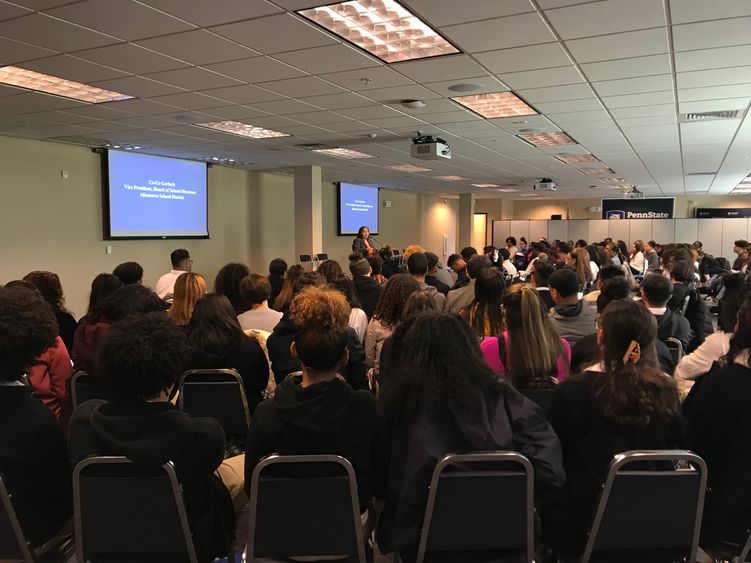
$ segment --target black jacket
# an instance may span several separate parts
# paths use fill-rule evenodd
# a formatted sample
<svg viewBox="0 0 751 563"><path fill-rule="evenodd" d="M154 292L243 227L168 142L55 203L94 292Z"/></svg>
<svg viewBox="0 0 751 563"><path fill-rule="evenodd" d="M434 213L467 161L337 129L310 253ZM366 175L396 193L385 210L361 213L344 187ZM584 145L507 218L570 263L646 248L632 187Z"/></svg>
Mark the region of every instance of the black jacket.
<svg viewBox="0 0 751 563"><path fill-rule="evenodd" d="M268 302L269 307L273 307L274 302L281 291L284 282L284 278L279 276L269 274L268 278L271 288L271 293Z"/></svg>
<svg viewBox="0 0 751 563"><path fill-rule="evenodd" d="M656 316L658 328L657 336L659 340L665 341L669 337L675 338L683 344L684 351L686 350L692 337L691 328L688 320L679 313L675 313L669 309L662 315Z"/></svg>
<svg viewBox="0 0 751 563"><path fill-rule="evenodd" d="M687 295L689 297L688 304L685 310L684 317L688 320L692 333L692 337L689 343L687 351L690 352L697 348L705 339L709 335L714 331L712 322L712 318L705 302L699 292L684 284L680 283L674 283L673 288L673 294L666 307L676 313L683 311Z"/></svg>
<svg viewBox="0 0 751 563"><path fill-rule="evenodd" d="M269 366L265 355L261 347L256 340L244 335L242 337L232 340L221 354L216 354L194 347L190 369L220 369L231 368L236 370L242 378L251 415L262 398L261 394L268 384Z"/></svg>
<svg viewBox="0 0 751 563"><path fill-rule="evenodd" d="M71 471L67 454L65 438L51 411L38 400L32 397L32 389L27 386L4 386L0 387L0 470L3 474L6 486L13 497L13 504L26 538L35 548L50 540L72 515Z"/></svg>
<svg viewBox="0 0 751 563"><path fill-rule="evenodd" d="M72 416L69 433L69 453L73 464L91 455L124 455L137 463L149 466L160 466L171 460L183 489L189 524L200 561L213 561L213 557L224 557L234 534L234 512L229 493L214 472L223 461L225 444L224 431L214 418L193 418L168 403L150 403L139 401L126 405L118 405L99 400L91 400L81 405Z"/></svg>
<svg viewBox="0 0 751 563"><path fill-rule="evenodd" d="M369 320L375 311L378 301L383 291L383 287L377 283L374 279L368 276L353 276L353 280L356 292L362 307Z"/></svg>
<svg viewBox="0 0 751 563"><path fill-rule="evenodd" d="M451 288L436 277L431 275L425 275L425 283L428 285L436 288L438 292L439 292L446 296Z"/></svg>
<svg viewBox="0 0 751 563"><path fill-rule="evenodd" d="M56 313L55 316L59 326L59 334L64 343L69 353L72 351L74 338L73 337L78 325L74 317L70 313L64 312L62 313Z"/></svg>
<svg viewBox="0 0 751 563"><path fill-rule="evenodd" d="M382 268L381 272L384 277L389 278L398 272L399 269L397 263L392 259L384 259L383 261Z"/></svg>
<svg viewBox="0 0 751 563"><path fill-rule="evenodd" d="M294 340L295 327L290 318L289 312L285 312L272 333L267 340L267 348L272 369L276 383L280 384L288 374L301 370L301 363L291 357L290 347ZM355 331L350 327L348 331L348 337L347 348L349 352L349 363L343 367L341 373L347 382L355 389L368 389L367 368L365 362L365 355L363 347Z"/></svg>
<svg viewBox="0 0 751 563"><path fill-rule="evenodd" d="M355 391L340 378L302 388L300 374L287 377L277 389L274 397L260 404L251 422L246 444L245 463L245 487L249 492L253 470L262 458L272 453L284 455L329 454L340 455L350 461L356 473L360 508L363 513L373 497L385 498L388 463L388 445L385 423L372 393L363 390Z"/></svg>

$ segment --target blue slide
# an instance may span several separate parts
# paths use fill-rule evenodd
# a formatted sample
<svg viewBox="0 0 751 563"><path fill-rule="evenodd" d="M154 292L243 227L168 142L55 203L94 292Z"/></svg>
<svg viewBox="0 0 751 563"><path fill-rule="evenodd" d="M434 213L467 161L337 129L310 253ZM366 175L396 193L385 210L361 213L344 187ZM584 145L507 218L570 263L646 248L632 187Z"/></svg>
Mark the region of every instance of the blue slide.
<svg viewBox="0 0 751 563"><path fill-rule="evenodd" d="M109 221L111 238L126 237L208 237L207 198L207 168L205 163L119 151L108 151L109 195Z"/></svg>
<svg viewBox="0 0 751 563"><path fill-rule="evenodd" d="M372 234L377 234L379 223L379 205L378 196L379 188L375 187L357 185L340 182L339 187L339 235L356 235L360 227L367 226Z"/></svg>

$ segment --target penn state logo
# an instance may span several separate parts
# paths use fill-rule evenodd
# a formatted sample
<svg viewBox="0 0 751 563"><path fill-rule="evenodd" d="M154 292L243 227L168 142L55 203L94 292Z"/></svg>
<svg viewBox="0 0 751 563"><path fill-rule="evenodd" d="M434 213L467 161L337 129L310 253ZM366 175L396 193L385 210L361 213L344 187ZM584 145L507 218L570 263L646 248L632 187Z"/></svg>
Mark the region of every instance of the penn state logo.
<svg viewBox="0 0 751 563"><path fill-rule="evenodd" d="M625 211L621 210L612 210L607 212L606 218L609 219L625 219L626 215Z"/></svg>

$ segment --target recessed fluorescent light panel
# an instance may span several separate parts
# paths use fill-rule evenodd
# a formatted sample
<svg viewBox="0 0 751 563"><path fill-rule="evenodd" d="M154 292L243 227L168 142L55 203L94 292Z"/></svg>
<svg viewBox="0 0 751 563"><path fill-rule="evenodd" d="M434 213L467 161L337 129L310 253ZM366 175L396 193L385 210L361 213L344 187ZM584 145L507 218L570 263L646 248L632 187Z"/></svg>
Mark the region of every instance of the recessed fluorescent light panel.
<svg viewBox="0 0 751 563"><path fill-rule="evenodd" d="M578 171L586 175L597 175L614 174L613 170L609 168L580 168Z"/></svg>
<svg viewBox="0 0 751 563"><path fill-rule="evenodd" d="M318 149L311 151L313 152L330 156L335 157L346 159L352 159L373 158L373 155L368 154L349 149L341 148L328 148L326 149Z"/></svg>
<svg viewBox="0 0 751 563"><path fill-rule="evenodd" d="M412 172L416 173L421 172L427 172L431 169L409 164L404 164L402 165L396 165L388 166L388 168L394 170L404 172Z"/></svg>
<svg viewBox="0 0 751 563"><path fill-rule="evenodd" d="M519 190L508 188L501 188L493 190L497 192L508 193L517 193Z"/></svg>
<svg viewBox="0 0 751 563"><path fill-rule="evenodd" d="M512 92L495 92L482 94L463 96L451 98L455 101L482 116L489 119L494 118L502 118L520 116L536 115L539 113L527 104Z"/></svg>
<svg viewBox="0 0 751 563"><path fill-rule="evenodd" d="M612 185L620 185L624 183L625 179L621 177L616 177L610 178L604 177L606 178L598 178L597 181L603 184Z"/></svg>
<svg viewBox="0 0 751 563"><path fill-rule="evenodd" d="M590 162L599 162L599 159L595 155L589 154L567 154L563 153L555 156L555 158L567 164L574 164Z"/></svg>
<svg viewBox="0 0 751 563"><path fill-rule="evenodd" d="M236 121L222 121L218 122L210 122L193 124L196 126L254 139L285 137L289 136L288 134L262 128Z"/></svg>
<svg viewBox="0 0 751 563"><path fill-rule="evenodd" d="M0 67L0 83L40 92L91 103L99 103L126 100L134 97L122 93L106 90L81 83L13 66Z"/></svg>
<svg viewBox="0 0 751 563"><path fill-rule="evenodd" d="M429 26L395 0L354 0L298 11L297 13L346 40L367 51L387 63L393 63L461 52Z"/></svg>
<svg viewBox="0 0 751 563"><path fill-rule="evenodd" d="M454 175L447 175L445 176L436 176L435 179L437 179L447 181L465 181L469 179L460 176Z"/></svg>
<svg viewBox="0 0 751 563"><path fill-rule="evenodd" d="M480 188L496 188L500 187L496 184L488 183L482 183L478 184L471 184L472 186Z"/></svg>
<svg viewBox="0 0 751 563"><path fill-rule="evenodd" d="M561 132L553 132L549 133L538 133L520 134L516 136L536 147L543 147L565 145L573 145L577 143L565 133Z"/></svg>

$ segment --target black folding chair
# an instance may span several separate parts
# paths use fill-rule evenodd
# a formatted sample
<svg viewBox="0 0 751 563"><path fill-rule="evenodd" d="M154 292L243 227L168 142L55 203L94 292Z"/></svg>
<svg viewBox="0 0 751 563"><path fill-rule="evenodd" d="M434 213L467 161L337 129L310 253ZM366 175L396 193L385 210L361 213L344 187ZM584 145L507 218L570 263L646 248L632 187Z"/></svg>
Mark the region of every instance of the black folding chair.
<svg viewBox="0 0 751 563"><path fill-rule="evenodd" d="M751 550L751 531L749 531L749 534L744 545L743 546L741 552L738 556L734 557L732 563L745 563Z"/></svg>
<svg viewBox="0 0 751 563"><path fill-rule="evenodd" d="M683 345L679 340L675 338L670 337L663 340L668 349L674 362L674 364L676 367L681 360L684 354L684 350Z"/></svg>
<svg viewBox="0 0 751 563"><path fill-rule="evenodd" d="M11 496L6 487L4 477L0 473L0 560L18 560L27 563L33 563L33 559L30 546L26 540L17 517L11 501Z"/></svg>
<svg viewBox="0 0 751 563"><path fill-rule="evenodd" d="M179 387L178 408L194 417L213 417L219 422L227 436L246 436L250 420L249 410L242 379L235 369L202 369L188 371L182 374L179 381Z"/></svg>
<svg viewBox="0 0 751 563"><path fill-rule="evenodd" d="M76 464L73 475L74 517L77 561L184 561L198 563L189 527L180 486L171 461L158 468L145 468L132 462L127 457L89 457Z"/></svg>
<svg viewBox="0 0 751 563"><path fill-rule="evenodd" d="M531 563L534 559L534 479L533 467L527 458L517 452L495 451L464 454L448 454L438 463L433 471L416 561L422 563L430 552L443 552L465 553L481 551L503 553L504 560L511 559Z"/></svg>
<svg viewBox="0 0 751 563"><path fill-rule="evenodd" d="M272 454L262 459L254 469L251 477L249 527L246 550L246 561L254 561L260 558L280 558L300 556L349 556L349 560L366 563L366 553L363 536L355 473L351 464L344 457L333 455L315 455L283 456ZM311 522L326 523L319 526L310 526Z"/></svg>
<svg viewBox="0 0 751 563"><path fill-rule="evenodd" d="M104 382L100 377L90 375L83 371L79 371L74 373L71 379L71 393L73 409L77 408L81 404L92 399L101 399L109 401L111 397L111 391L109 385Z"/></svg>
<svg viewBox="0 0 751 563"><path fill-rule="evenodd" d="M659 451L630 451L615 456L609 469L581 563L593 561L681 561L696 562L707 479L707 466L702 458L688 451L676 450Z"/></svg>

